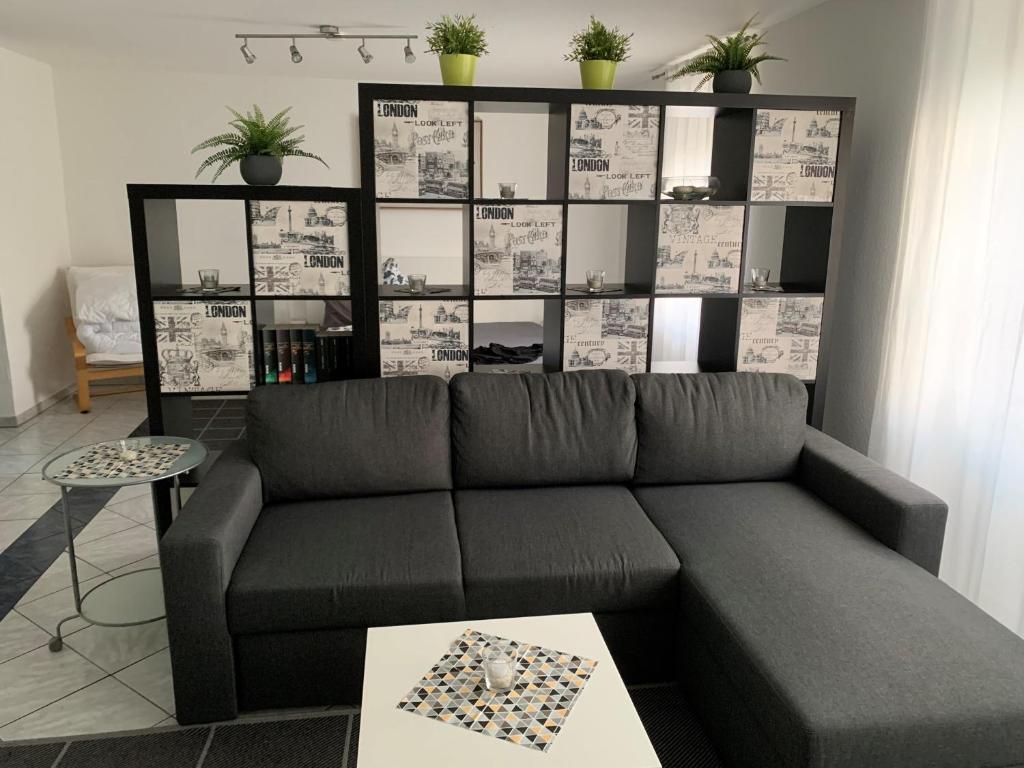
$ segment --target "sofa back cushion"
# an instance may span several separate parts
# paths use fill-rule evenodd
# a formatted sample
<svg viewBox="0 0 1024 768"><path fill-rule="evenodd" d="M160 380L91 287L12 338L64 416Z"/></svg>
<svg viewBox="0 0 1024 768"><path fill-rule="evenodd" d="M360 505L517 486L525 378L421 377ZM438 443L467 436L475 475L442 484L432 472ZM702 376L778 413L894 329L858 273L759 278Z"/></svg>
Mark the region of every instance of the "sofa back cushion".
<svg viewBox="0 0 1024 768"><path fill-rule="evenodd" d="M617 370L570 373L497 375L482 373L459 374L451 381L452 431L455 485L459 488L487 488L628 482L632 477L636 454L635 401L634 387L627 374Z"/></svg>
<svg viewBox="0 0 1024 768"><path fill-rule="evenodd" d="M635 479L636 484L674 484L775 480L793 475L803 445L807 406L807 389L797 378L784 374L738 373L713 373L709 374L639 374L633 376L637 395L637 426L639 443Z"/></svg>
<svg viewBox="0 0 1024 768"><path fill-rule="evenodd" d="M252 456L260 470L268 500L338 498L445 489L451 489L451 472L448 389L444 380L430 375L395 379L371 379L324 383L313 386L262 386L250 392L247 416L247 434Z"/></svg>

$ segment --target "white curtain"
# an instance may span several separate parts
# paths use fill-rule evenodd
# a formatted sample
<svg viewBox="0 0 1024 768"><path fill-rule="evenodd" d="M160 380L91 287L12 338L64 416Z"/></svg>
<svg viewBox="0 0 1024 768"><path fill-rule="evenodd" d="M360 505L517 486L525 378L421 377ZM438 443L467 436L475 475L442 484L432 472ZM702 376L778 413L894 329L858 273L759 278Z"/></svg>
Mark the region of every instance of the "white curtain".
<svg viewBox="0 0 1024 768"><path fill-rule="evenodd" d="M1024 239L1024 2L1019 0L931 0L926 35L926 49L910 164L896 281L894 285L882 379L870 444L870 455L942 497L950 507L941 577L1006 625L1024 635Z"/></svg>

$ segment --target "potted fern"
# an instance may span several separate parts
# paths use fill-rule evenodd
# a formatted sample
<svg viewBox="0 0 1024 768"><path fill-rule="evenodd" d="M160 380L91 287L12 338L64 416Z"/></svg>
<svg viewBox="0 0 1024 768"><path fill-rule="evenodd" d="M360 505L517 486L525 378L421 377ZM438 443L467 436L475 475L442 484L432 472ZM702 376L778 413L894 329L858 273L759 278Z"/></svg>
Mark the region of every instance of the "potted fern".
<svg viewBox="0 0 1024 768"><path fill-rule="evenodd" d="M192 149L192 154L204 150L217 149L203 161L196 173L197 178L207 168L218 166L213 178L213 182L234 163L238 162L243 180L250 185L274 185L281 179L283 158L291 156L314 159L329 167L322 158L298 148L306 137L296 134L303 126L290 126L288 114L291 108L286 108L267 120L259 106L254 104L252 112L240 113L232 108L227 108L235 118L228 125L235 130L214 136L202 142Z"/></svg>
<svg viewBox="0 0 1024 768"><path fill-rule="evenodd" d="M440 20L429 23L426 28L430 33L426 40L428 51L439 55L443 85L473 85L477 60L481 56L487 53L486 35L483 30L475 21L475 15L466 16L456 15L452 17L444 14Z"/></svg>
<svg viewBox="0 0 1024 768"><path fill-rule="evenodd" d="M711 45L710 49L701 53L684 63L669 79L675 79L687 75L700 74L704 75L694 90L698 90L711 79L713 92L721 93L749 93L752 83L752 76L760 85L759 65L766 61L786 61L779 57L763 53L754 56L754 48L765 45L763 33L747 32L755 17L751 17L736 34L723 39L712 35L707 35Z"/></svg>
<svg viewBox="0 0 1024 768"><path fill-rule="evenodd" d="M586 89L611 89L614 83L617 65L628 58L632 33L626 35L617 27L611 29L591 15L588 26L574 34L570 41L570 52L565 56L565 60L578 62L580 68L582 87Z"/></svg>

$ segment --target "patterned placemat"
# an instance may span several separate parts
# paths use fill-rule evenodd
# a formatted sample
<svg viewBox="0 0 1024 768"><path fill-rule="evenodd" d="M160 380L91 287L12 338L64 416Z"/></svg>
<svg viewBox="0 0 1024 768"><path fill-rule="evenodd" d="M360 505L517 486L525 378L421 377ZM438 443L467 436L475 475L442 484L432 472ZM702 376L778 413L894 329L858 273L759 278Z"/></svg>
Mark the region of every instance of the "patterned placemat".
<svg viewBox="0 0 1024 768"><path fill-rule="evenodd" d="M528 645L467 629L452 645L451 649L397 705L399 709L455 725L541 751L546 751L560 731L572 708L596 667L597 661L533 645ZM484 685L479 652L494 644L507 648L517 656L517 682L511 690L503 692L489 692Z"/></svg>
<svg viewBox="0 0 1024 768"><path fill-rule="evenodd" d="M120 459L120 448L115 444L106 444L94 446L84 455L74 461L58 475L56 479L102 479L154 477L163 473L181 456L188 450L189 445L178 443L140 445L136 448L137 458L130 461Z"/></svg>

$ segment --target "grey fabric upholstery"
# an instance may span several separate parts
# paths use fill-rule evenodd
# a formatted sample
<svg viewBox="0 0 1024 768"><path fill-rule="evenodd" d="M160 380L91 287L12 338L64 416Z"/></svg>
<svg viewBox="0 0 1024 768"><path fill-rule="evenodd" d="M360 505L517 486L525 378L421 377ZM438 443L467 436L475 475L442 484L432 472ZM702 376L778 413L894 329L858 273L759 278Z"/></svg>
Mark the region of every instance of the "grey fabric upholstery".
<svg viewBox="0 0 1024 768"><path fill-rule="evenodd" d="M942 500L834 439L810 427L806 427L804 447L800 457L798 476L800 483L862 527L887 546L934 574L938 574L947 516L947 506Z"/></svg>
<svg viewBox="0 0 1024 768"><path fill-rule="evenodd" d="M455 501L468 615L477 618L563 613L628 611L673 603L675 598L679 561L626 488L619 486L579 486L575 487L455 491Z"/></svg>
<svg viewBox="0 0 1024 768"><path fill-rule="evenodd" d="M360 627L344 629L326 629L296 632L274 632L240 635L235 637L238 678L239 707L244 711L278 709L286 707L309 707L335 705L360 705L361 699L367 629Z"/></svg>
<svg viewBox="0 0 1024 768"><path fill-rule="evenodd" d="M746 373L670 374L653 373L633 375L637 396L637 431L639 443L635 479L635 484L658 484L726 482L784 479L795 472L804 437L807 406L807 390L800 381L790 375Z"/></svg>
<svg viewBox="0 0 1024 768"><path fill-rule="evenodd" d="M580 373L530 374L499 376L483 374L459 374L451 381L452 435L456 488L483 488L620 483L632 479L636 453L636 430L634 420L634 388L628 376L621 371L597 371Z"/></svg>
<svg viewBox="0 0 1024 768"><path fill-rule="evenodd" d="M864 768L957 768L1012 765L1024 761L1024 642L922 568L914 566L811 493L793 483L778 482L637 488L637 499L680 557L682 623L702 638L731 686L741 691L764 734L787 767Z"/></svg>
<svg viewBox="0 0 1024 768"><path fill-rule="evenodd" d="M263 509L236 567L228 592L228 623L233 634L298 631L456 620L465 614L459 548L450 493L428 492L407 495L272 504Z"/></svg>
<svg viewBox="0 0 1024 768"><path fill-rule="evenodd" d="M238 715L232 642L227 623L226 594L235 566L263 505L260 475L243 443L237 443L221 455L204 481L196 490L160 542L160 555L164 586L167 621L178 720L183 724L229 719Z"/></svg>
<svg viewBox="0 0 1024 768"><path fill-rule="evenodd" d="M247 417L247 432L255 463L260 467L268 500L296 500L320 498L340 498L447 489L451 487L448 392L444 380L430 375L393 379L371 379L324 383L316 386L260 387L250 392Z"/></svg>

